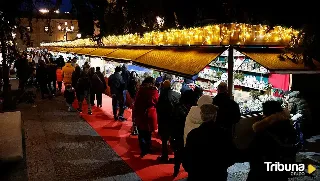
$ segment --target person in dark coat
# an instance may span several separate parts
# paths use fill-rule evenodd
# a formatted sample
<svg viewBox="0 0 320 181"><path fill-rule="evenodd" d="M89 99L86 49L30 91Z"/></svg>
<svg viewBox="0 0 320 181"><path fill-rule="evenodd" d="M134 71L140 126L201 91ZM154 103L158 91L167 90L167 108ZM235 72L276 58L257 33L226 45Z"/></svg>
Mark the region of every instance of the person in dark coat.
<svg viewBox="0 0 320 181"><path fill-rule="evenodd" d="M288 108L290 112L293 116L292 115L293 121L297 122L296 123L296 128L300 135L299 136L300 144L301 149L304 149L304 145L305 139L304 137L312 125L312 119L311 112L309 108L309 106L306 100L304 99L299 91L292 91L286 96L288 104Z"/></svg>
<svg viewBox="0 0 320 181"><path fill-rule="evenodd" d="M40 86L41 96L43 100L45 98L45 94L48 94L50 98L51 97L50 90L49 92L48 85L48 71L45 63L42 59L39 63L39 67L37 68L36 75L37 82L38 82Z"/></svg>
<svg viewBox="0 0 320 181"><path fill-rule="evenodd" d="M162 154L158 159L159 161L166 162L168 161L168 142L170 137L173 130L171 130L172 126L172 122L174 121L174 107L179 103L180 95L180 94L176 92L171 89L171 84L169 80L167 80L162 83L161 89L161 93L157 104L157 110L158 128L158 132L161 138L162 146Z"/></svg>
<svg viewBox="0 0 320 181"><path fill-rule="evenodd" d="M90 92L91 84L90 79L88 75L88 74L83 71L82 70L80 78L78 80L77 84L77 88L76 88L78 95L79 93L79 97L78 106L79 106L77 110L81 113L82 113L82 105L85 98L88 105L88 114L91 115L92 115L92 113L90 101Z"/></svg>
<svg viewBox="0 0 320 181"><path fill-rule="evenodd" d="M60 55L59 58L56 59L56 65L59 67L64 67L65 65L65 61L62 55Z"/></svg>
<svg viewBox="0 0 320 181"><path fill-rule="evenodd" d="M53 95L54 94L56 93L56 86L57 82L56 79L57 81L56 73L57 65L52 62L54 61L51 61L48 65L47 63L48 77L48 86L50 93L51 91Z"/></svg>
<svg viewBox="0 0 320 181"><path fill-rule="evenodd" d="M128 90L128 86L130 78L130 73L127 68L126 64L123 64L121 72L121 75L124 82L123 98L124 102L124 108L126 108L126 95Z"/></svg>
<svg viewBox="0 0 320 181"><path fill-rule="evenodd" d="M123 121L126 119L123 117L124 111L124 101L123 96L124 84L125 84L122 77L120 73L121 71L121 67L116 67L115 69L115 73L111 75L110 76L108 79L108 85L110 88L111 93L112 97L112 104L114 119L117 120ZM117 113L118 107L119 105L119 113Z"/></svg>
<svg viewBox="0 0 320 181"><path fill-rule="evenodd" d="M200 107L201 111L201 118L203 122L199 127L194 129L188 134L184 151L183 166L186 172L188 172L188 181L208 180L208 178L213 178L218 181L226 181L228 175L227 171L228 167L232 165L234 161L230 157L232 154L233 147L233 143L227 138L225 130L219 126L216 122L216 118L218 107L214 105L210 104L205 104ZM212 145L212 144L217 145L217 147Z"/></svg>
<svg viewBox="0 0 320 181"><path fill-rule="evenodd" d="M67 85L65 89L64 94L65 99L68 106L68 111L70 112L74 110L72 106L73 103L75 99L75 91L74 89L71 85Z"/></svg>
<svg viewBox="0 0 320 181"><path fill-rule="evenodd" d="M151 149L151 138L152 132L156 131L158 126L157 121L157 114L156 107L159 97L158 90L155 86L155 80L151 77L147 77L143 82L138 91L136 96L135 103L133 109L133 120L136 124L138 129L138 137L140 149L141 151L140 156L141 158L150 153Z"/></svg>
<svg viewBox="0 0 320 181"><path fill-rule="evenodd" d="M184 82L182 83L182 87L180 91L181 93L181 94L185 92L185 91L192 90L194 90L188 85L194 83L194 81L190 79L184 79Z"/></svg>
<svg viewBox="0 0 320 181"><path fill-rule="evenodd" d="M174 111L174 116L172 124L171 123L172 129L171 138L172 142L171 143L174 154L174 172L173 176L175 177L178 175L183 158L184 138L184 130L186 118L192 106L196 105L196 102L194 98L195 96L194 92L192 90L188 90L181 94L179 101L179 103L175 106Z"/></svg>
<svg viewBox="0 0 320 181"><path fill-rule="evenodd" d="M85 68L83 68L84 73L85 72L89 72L87 73L91 83L90 94L90 102L91 106L95 106L94 102L95 100L95 94L93 88L94 90L93 86L95 85L92 84L94 73L95 75L95 69L94 67L90 67L88 71L85 70Z"/></svg>
<svg viewBox="0 0 320 181"><path fill-rule="evenodd" d="M79 101L79 94L77 90L77 84L82 72L81 73L81 69L78 65L75 69L75 70L72 74L72 87L75 89L76 93L77 100Z"/></svg>
<svg viewBox="0 0 320 181"><path fill-rule="evenodd" d="M267 166L264 162L279 162L282 164L288 164L295 163L296 151L295 145L296 135L295 131L290 121L290 114L281 107L281 103L274 101L268 101L263 104L263 116L261 120L253 124L252 128L255 133L254 139L249 147L250 153L250 171L248 175L247 181L260 181L280 180L287 181L290 173L284 172L273 172L267 171Z"/></svg>
<svg viewBox="0 0 320 181"><path fill-rule="evenodd" d="M233 130L236 123L238 123L241 117L240 109L238 104L228 96L228 88L226 83L223 82L218 85L218 93L213 99L213 104L219 107L218 113L216 122L226 129L227 129L230 134L230 139L232 139L233 135Z"/></svg>
<svg viewBox="0 0 320 181"><path fill-rule="evenodd" d="M26 57L26 55L22 55L22 56L17 59L19 60L16 60L14 66L17 70L17 76L19 79L19 89L23 90L27 81L29 77L29 68L28 61Z"/></svg>
<svg viewBox="0 0 320 181"><path fill-rule="evenodd" d="M130 79L128 85L128 91L132 99L134 99L136 95L137 91L138 77L137 73L134 71L133 70L130 74Z"/></svg>
<svg viewBox="0 0 320 181"><path fill-rule="evenodd" d="M103 75L100 71L100 67L96 67L96 71L92 77L91 79L92 83L92 92L95 96L97 101L97 107L102 107L102 95L105 91L107 87L106 86L106 82ZM93 102L92 102L93 104L95 103Z"/></svg>

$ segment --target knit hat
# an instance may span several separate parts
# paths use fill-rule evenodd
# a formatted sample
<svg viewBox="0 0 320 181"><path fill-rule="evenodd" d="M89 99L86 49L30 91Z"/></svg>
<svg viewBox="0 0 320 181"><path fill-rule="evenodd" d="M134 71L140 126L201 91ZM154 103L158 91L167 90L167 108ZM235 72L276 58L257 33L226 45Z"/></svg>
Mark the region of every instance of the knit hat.
<svg viewBox="0 0 320 181"><path fill-rule="evenodd" d="M215 121L218 109L218 107L212 104L205 104L200 107L201 113L201 118L203 122L214 121Z"/></svg>
<svg viewBox="0 0 320 181"><path fill-rule="evenodd" d="M162 84L162 88L170 88L171 86L171 84L169 80L165 80Z"/></svg>

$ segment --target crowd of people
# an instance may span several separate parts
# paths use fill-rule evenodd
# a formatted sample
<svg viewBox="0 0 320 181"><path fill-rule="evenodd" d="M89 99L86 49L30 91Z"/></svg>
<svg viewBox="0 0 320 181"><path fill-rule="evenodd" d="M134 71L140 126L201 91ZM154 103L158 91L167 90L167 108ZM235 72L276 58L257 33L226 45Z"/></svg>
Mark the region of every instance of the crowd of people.
<svg viewBox="0 0 320 181"><path fill-rule="evenodd" d="M46 52L40 56L39 54L28 56L24 54L16 61L17 75L20 81L19 86L23 90L29 81L40 88L41 98L46 99L46 95L50 99L55 95L61 93L63 83L65 87L64 95L69 111L75 111L72 106L75 100L79 100L77 111L82 112L82 106L85 99L88 105L87 113L91 115L92 111L91 107L95 105L95 100L98 107L102 107L102 96L109 85L112 104L114 120L125 121L124 111L128 105L132 110L132 121L137 130L141 158L148 154L152 154L152 133L157 132L162 142L162 151L158 161L162 163L174 163L173 175L178 176L181 164L188 174L188 180L205 180L213 176L217 180L227 180L227 168L240 160L250 161L250 169L248 180L287 180L290 174L284 172L267 172L264 162L292 163L295 159L296 149L294 145L296 140L296 134L291 123L291 118L289 112L281 107L281 103L274 101L268 101L263 104L263 117L251 127L255 134L254 140L246 151L238 150L233 141L235 124L239 122L241 116L239 105L228 96L228 88L226 83L221 83L218 87L218 94L213 98L207 95L203 95L202 90L198 87L191 87L183 86L180 93L173 90L171 77L166 75L162 76L156 80L152 77L146 77L140 85L135 72L129 72L126 66L117 67L106 83L104 76L99 67L90 67L89 63L85 63L83 67L78 67L76 59L69 60L65 63L64 59L60 56L55 62ZM174 152L174 158L169 158L169 148ZM126 99L128 94L133 101L128 104ZM33 61L36 56L40 57L37 62Z"/></svg>
<svg viewBox="0 0 320 181"><path fill-rule="evenodd" d="M294 163L295 159L296 149L295 145L296 134L291 123L289 112L283 109L281 103L276 101L268 101L263 104L263 117L251 127L255 134L255 138L247 150L238 150L233 141L235 124L239 122L241 116L239 106L236 102L229 98L226 83L221 83L218 87L218 94L213 98L207 95L202 95L201 91L189 88L181 90L180 94L171 89L171 79L162 78L162 82L158 83L151 77L147 77L142 83L138 90L134 101L133 112L133 121L136 125L138 130L138 138L141 152L140 156L143 157L148 154L152 154L152 145L151 138L153 132L158 132L162 142L162 152L157 161L167 163L173 162L174 166L173 171L173 175L178 176L181 164L188 174L188 180L205 180L212 177L216 180L227 180L227 168L239 161L250 161L250 172L247 180L287 180L290 175L285 172L267 172L264 162ZM174 152L174 158L170 159L168 155L168 144Z"/></svg>

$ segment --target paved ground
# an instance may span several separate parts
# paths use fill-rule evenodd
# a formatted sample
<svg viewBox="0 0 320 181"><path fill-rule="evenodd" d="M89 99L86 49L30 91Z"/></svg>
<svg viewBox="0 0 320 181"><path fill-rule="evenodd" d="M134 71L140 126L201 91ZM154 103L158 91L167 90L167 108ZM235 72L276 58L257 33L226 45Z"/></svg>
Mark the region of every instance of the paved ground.
<svg viewBox="0 0 320 181"><path fill-rule="evenodd" d="M65 103L61 97L51 100L37 100L37 107L33 108L27 104L22 104L17 107L22 113L22 117L25 135L25 147L27 172L24 179L22 173L13 173L13 175L19 175L19 179L14 176L4 178L7 180L24 180L37 181L43 180L48 181L59 180L59 181L78 180L139 180L138 176L131 169L102 139L90 126L75 113L71 113L67 112Z"/></svg>

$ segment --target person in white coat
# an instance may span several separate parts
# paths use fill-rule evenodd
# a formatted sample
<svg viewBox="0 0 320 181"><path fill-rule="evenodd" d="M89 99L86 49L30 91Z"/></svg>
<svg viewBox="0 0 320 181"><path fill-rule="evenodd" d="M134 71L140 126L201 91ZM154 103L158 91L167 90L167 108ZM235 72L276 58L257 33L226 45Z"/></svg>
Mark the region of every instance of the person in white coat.
<svg viewBox="0 0 320 181"><path fill-rule="evenodd" d="M201 118L200 111L201 113L200 107L203 105L208 104L212 104L212 97L208 95L203 95L198 99L197 106L192 106L186 118L185 126L184 131L184 143L186 143L186 139L189 132L194 129L199 127L203 122Z"/></svg>

